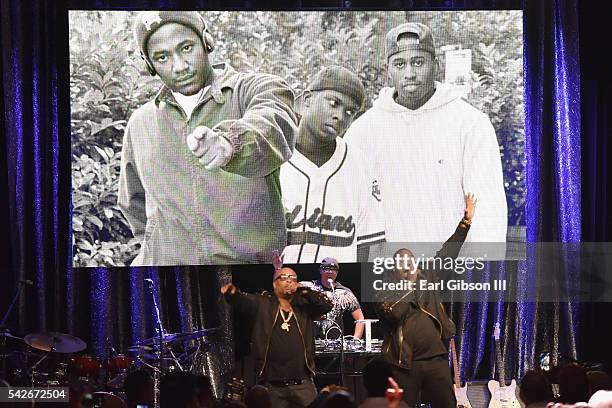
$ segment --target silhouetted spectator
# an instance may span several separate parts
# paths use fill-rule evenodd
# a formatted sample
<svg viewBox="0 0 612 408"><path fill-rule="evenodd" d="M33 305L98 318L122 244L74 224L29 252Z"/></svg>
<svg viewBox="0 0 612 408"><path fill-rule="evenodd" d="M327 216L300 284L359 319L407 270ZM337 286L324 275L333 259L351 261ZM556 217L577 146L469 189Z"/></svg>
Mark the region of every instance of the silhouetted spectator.
<svg viewBox="0 0 612 408"><path fill-rule="evenodd" d="M223 404L223 408L245 408L247 407L246 404L240 401L230 401Z"/></svg>
<svg viewBox="0 0 612 408"><path fill-rule="evenodd" d="M547 403L553 400L553 395L552 388L545 374L540 370L529 370L524 375L520 382L519 393L519 397L523 402L527 408L545 407Z"/></svg>
<svg viewBox="0 0 612 408"><path fill-rule="evenodd" d="M214 396L211 382L210 377L203 375L196 375L195 377L196 385L198 389L198 397L199 403L201 408L211 408L215 407L216 401Z"/></svg>
<svg viewBox="0 0 612 408"><path fill-rule="evenodd" d="M134 408L138 405L146 405L153 406L154 396L154 388L153 379L150 373L144 370L137 370L127 375L124 381L124 390L127 401L126 401L129 408Z"/></svg>
<svg viewBox="0 0 612 408"><path fill-rule="evenodd" d="M589 406L592 408L612 408L612 391L603 390L599 390L590 397L589 402Z"/></svg>
<svg viewBox="0 0 612 408"><path fill-rule="evenodd" d="M331 393L326 399L323 404L323 408L356 408L357 406L351 394L346 391L342 390L338 390Z"/></svg>
<svg viewBox="0 0 612 408"><path fill-rule="evenodd" d="M384 394L389 387L388 377L392 377L392 367L390 363L382 359L373 359L363 368L363 380L364 386L367 392L368 398L361 403L360 408L385 408L388 406L388 402ZM402 401L399 407L409 407L406 403Z"/></svg>
<svg viewBox="0 0 612 408"><path fill-rule="evenodd" d="M562 368L559 375L559 402L570 404L588 401L589 397L589 384L585 369L577 364L571 364Z"/></svg>
<svg viewBox="0 0 612 408"><path fill-rule="evenodd" d="M248 408L271 408L272 406L270 394L268 389L261 385L256 385L249 389L246 394L244 401Z"/></svg>
<svg viewBox="0 0 612 408"><path fill-rule="evenodd" d="M200 406L198 398L200 391L197 385L196 377L192 374L187 372L175 372L164 375L161 380L160 391L160 408L199 408Z"/></svg>
<svg viewBox="0 0 612 408"><path fill-rule="evenodd" d="M587 373L589 385L590 395L592 396L596 392L600 390L612 390L612 378L606 373L602 371L591 371Z"/></svg>

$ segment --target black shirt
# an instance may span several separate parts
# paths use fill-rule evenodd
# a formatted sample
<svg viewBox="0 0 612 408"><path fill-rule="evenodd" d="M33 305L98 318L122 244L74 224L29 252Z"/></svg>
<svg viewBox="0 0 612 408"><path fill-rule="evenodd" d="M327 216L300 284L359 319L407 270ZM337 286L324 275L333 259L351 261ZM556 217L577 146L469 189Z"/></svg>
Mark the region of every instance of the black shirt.
<svg viewBox="0 0 612 408"><path fill-rule="evenodd" d="M413 361L422 360L426 360L438 356L446 356L448 353L446 346L440 338L439 326L432 316L421 310L416 303L410 301L410 305L413 307L411 312L404 323L403 330L404 339L411 345L413 352Z"/></svg>
<svg viewBox="0 0 612 408"><path fill-rule="evenodd" d="M271 381L294 379L304 379L309 377L305 362L304 349L304 344L297 326L296 318L293 315L289 321L289 332L281 328L283 321L280 311L278 317L272 331L265 370L263 375L266 380ZM286 319L289 313L283 312Z"/></svg>

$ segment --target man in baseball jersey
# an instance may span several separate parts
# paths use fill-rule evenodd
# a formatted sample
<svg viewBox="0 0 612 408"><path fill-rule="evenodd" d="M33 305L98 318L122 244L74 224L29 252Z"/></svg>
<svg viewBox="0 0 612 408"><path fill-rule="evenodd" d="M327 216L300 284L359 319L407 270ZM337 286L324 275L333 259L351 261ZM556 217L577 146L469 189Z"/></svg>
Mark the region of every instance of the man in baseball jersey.
<svg viewBox="0 0 612 408"><path fill-rule="evenodd" d="M281 78L273 75L237 72L226 63L212 64L208 57L214 48L214 41L201 14L193 11L146 11L138 14L134 26L135 38L150 74L159 76L163 84L156 97L139 108L131 115L124 134L119 185L118 204L129 223L134 236L141 239L141 250L131 265L182 265L247 263L266 262L272 250L280 248L286 244L285 218L281 199L279 168L292 154L297 126L293 108L293 92Z"/></svg>
<svg viewBox="0 0 612 408"><path fill-rule="evenodd" d="M466 192L473 192L480 201L479 217L472 226L466 241L491 242L506 242L507 208L499 147L494 129L488 117L461 98L462 94L457 88L434 81L440 69L433 38L430 28L420 23L404 23L388 32L385 39L385 49L388 67L388 77L391 87L383 88L373 106L352 124L345 137L348 145L366 151L374 163L383 196L386 239L391 242L443 242L452 234L463 211Z"/></svg>
<svg viewBox="0 0 612 408"><path fill-rule="evenodd" d="M317 263L327 256L332 256L340 262L366 261L369 246L384 242L385 236L381 205L382 197L369 166L370 161L356 148L347 146L342 136L362 106L365 96L364 87L357 76L345 68L334 66L321 69L298 100L296 109L301 116L295 151L290 160L282 166L280 177L288 231L287 246L283 252L285 263Z"/></svg>

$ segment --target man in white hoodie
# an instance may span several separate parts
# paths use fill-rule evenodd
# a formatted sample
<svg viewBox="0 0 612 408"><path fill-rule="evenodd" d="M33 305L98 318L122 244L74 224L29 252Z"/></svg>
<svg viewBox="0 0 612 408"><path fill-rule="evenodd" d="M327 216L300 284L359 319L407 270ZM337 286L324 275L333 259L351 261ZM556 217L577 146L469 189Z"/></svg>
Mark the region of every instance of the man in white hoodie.
<svg viewBox="0 0 612 408"><path fill-rule="evenodd" d="M390 242L444 242L453 232L464 210L464 197L468 191L474 192L480 201L479 217L472 226L466 241L493 242L505 242L507 227L507 208L499 148L494 129L488 117L461 98L462 93L454 87L434 81L440 69L431 30L421 23L405 23L387 32L385 43L390 87L383 88L373 107L356 120L348 130L345 137L348 144L367 152L377 173L384 202L386 240Z"/></svg>

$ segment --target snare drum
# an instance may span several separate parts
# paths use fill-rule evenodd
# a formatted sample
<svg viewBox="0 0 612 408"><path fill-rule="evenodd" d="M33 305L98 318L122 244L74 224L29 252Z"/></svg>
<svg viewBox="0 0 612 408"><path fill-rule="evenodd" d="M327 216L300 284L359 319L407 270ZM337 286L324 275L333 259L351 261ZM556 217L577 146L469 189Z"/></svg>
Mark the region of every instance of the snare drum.
<svg viewBox="0 0 612 408"><path fill-rule="evenodd" d="M72 359L69 370L71 376L79 378L92 379L96 379L100 373L101 365L100 361L96 358L90 355L83 355L77 356Z"/></svg>

